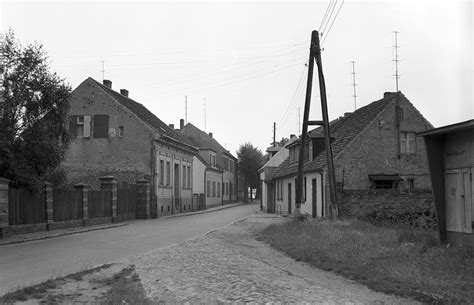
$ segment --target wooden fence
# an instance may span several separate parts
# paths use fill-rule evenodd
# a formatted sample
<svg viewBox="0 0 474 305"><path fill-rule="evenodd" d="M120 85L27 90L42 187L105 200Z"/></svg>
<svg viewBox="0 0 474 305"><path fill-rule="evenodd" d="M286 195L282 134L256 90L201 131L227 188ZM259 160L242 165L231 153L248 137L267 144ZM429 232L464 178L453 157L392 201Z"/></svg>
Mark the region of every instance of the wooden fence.
<svg viewBox="0 0 474 305"><path fill-rule="evenodd" d="M128 220L136 218L136 185L123 183L117 190L117 215L122 217L122 220Z"/></svg>
<svg viewBox="0 0 474 305"><path fill-rule="evenodd" d="M44 192L34 192L27 189L19 188L21 189L10 188L8 191L9 225L17 225L41 223L46 222L45 195Z"/></svg>
<svg viewBox="0 0 474 305"><path fill-rule="evenodd" d="M111 217L112 215L112 193L109 191L100 191L90 190L88 196L89 194L88 200L89 198L88 207L88 218Z"/></svg>
<svg viewBox="0 0 474 305"><path fill-rule="evenodd" d="M55 222L59 221L63 221L83 219L83 215L82 196L81 192L74 190L53 190L53 219Z"/></svg>

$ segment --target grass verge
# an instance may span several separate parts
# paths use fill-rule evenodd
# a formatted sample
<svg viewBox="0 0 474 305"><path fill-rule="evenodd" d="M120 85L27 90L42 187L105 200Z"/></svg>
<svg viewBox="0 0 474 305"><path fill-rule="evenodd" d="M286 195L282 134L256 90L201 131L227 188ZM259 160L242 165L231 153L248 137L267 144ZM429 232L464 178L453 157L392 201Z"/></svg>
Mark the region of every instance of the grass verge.
<svg viewBox="0 0 474 305"><path fill-rule="evenodd" d="M337 273L362 283L375 290L407 297L434 304L458 303L471 303L474 299L474 251L460 247L446 248L437 241L437 232L403 226L391 227L378 227L359 220L349 220L333 222L326 220L314 220L303 222L294 220L285 223L272 225L262 231L260 238L275 248L286 253L297 260L305 261L319 268Z"/></svg>

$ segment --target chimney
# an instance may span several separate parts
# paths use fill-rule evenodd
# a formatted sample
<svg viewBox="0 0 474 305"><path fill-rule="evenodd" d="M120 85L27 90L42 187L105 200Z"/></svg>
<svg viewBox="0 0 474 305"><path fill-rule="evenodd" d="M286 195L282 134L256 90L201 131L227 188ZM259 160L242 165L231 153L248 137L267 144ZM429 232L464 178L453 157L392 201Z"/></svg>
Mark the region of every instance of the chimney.
<svg viewBox="0 0 474 305"><path fill-rule="evenodd" d="M393 94L393 92L384 92L384 96L382 97L386 98Z"/></svg>
<svg viewBox="0 0 474 305"><path fill-rule="evenodd" d="M120 89L120 94L126 97L128 97L129 93L129 91L125 89Z"/></svg>
<svg viewBox="0 0 474 305"><path fill-rule="evenodd" d="M111 89L112 89L112 82L109 80L104 79L103 81L103 85Z"/></svg>
<svg viewBox="0 0 474 305"><path fill-rule="evenodd" d="M169 127L174 130L174 124L169 124Z"/></svg>
<svg viewBox="0 0 474 305"><path fill-rule="evenodd" d="M180 129L181 131L184 127L184 119L180 119Z"/></svg>
<svg viewBox="0 0 474 305"><path fill-rule="evenodd" d="M211 132L209 132L209 135L212 139L213 137L213 133Z"/></svg>
<svg viewBox="0 0 474 305"><path fill-rule="evenodd" d="M352 112L345 112L344 115L344 117L346 117L352 114Z"/></svg>
<svg viewBox="0 0 474 305"><path fill-rule="evenodd" d="M292 139L296 137L296 135L294 134L290 134L290 139Z"/></svg>

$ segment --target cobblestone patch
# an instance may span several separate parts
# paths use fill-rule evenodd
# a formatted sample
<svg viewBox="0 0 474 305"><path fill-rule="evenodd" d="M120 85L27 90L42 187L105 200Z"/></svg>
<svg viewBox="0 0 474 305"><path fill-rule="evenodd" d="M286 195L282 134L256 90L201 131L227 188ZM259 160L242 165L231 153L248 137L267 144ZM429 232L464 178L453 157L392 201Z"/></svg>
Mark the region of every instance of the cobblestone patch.
<svg viewBox="0 0 474 305"><path fill-rule="evenodd" d="M208 235L162 249L134 259L134 263L147 295L154 302L163 301L167 303L236 303L246 302L269 303L332 303L345 304L350 303L363 304L414 304L418 302L372 291L364 286L335 274L317 269L307 264L298 262L275 250L268 245L255 239L255 233L270 223L285 221L284 218L263 214L258 214L245 220Z"/></svg>

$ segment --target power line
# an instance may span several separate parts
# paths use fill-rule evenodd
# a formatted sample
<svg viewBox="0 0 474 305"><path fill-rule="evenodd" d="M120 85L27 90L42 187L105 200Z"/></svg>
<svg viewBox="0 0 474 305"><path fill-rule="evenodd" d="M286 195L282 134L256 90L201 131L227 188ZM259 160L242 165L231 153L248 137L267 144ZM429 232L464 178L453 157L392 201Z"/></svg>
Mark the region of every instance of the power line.
<svg viewBox="0 0 474 305"><path fill-rule="evenodd" d="M332 4L333 0L329 0L331 1L329 2L325 12L324 16L318 29L319 32L321 32L321 29L326 19L330 8Z"/></svg>
<svg viewBox="0 0 474 305"><path fill-rule="evenodd" d="M328 25L330 21L333 14L335 8L337 4L337 0L335 0L332 5L330 13L326 21L326 24L325 24L323 29L320 34L321 36L325 36L327 25Z"/></svg>
<svg viewBox="0 0 474 305"><path fill-rule="evenodd" d="M301 133L301 120L300 107L298 107L298 123L297 121L298 127L298 135L302 134Z"/></svg>
<svg viewBox="0 0 474 305"><path fill-rule="evenodd" d="M305 73L306 69L306 65L305 64L302 71L298 82L292 97L284 113L280 119L279 122L280 124L283 123L283 120L286 116L291 107L295 100L295 98L297 94L302 83L303 77Z"/></svg>
<svg viewBox="0 0 474 305"><path fill-rule="evenodd" d="M344 4L344 0L342 0L342 2L338 9L334 18L332 21L332 22L328 30L328 31L323 38L323 41L321 43L321 47L322 47L329 34L336 19L341 9L343 4Z"/></svg>

